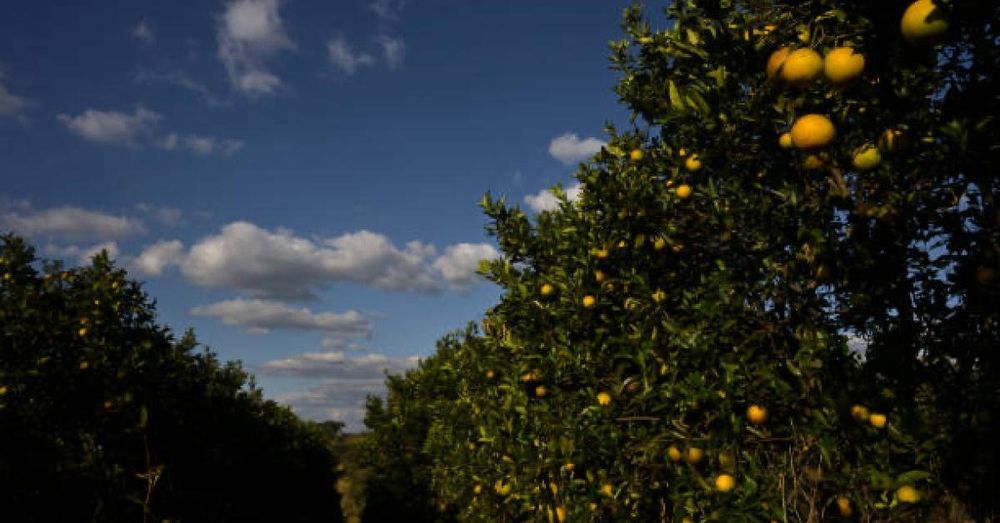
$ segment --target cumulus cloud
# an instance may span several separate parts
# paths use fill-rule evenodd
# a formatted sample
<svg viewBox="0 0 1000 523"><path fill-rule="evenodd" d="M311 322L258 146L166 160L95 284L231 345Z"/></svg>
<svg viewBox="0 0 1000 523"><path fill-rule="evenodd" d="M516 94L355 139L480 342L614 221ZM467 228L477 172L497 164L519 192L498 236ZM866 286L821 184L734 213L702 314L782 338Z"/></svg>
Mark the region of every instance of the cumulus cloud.
<svg viewBox="0 0 1000 523"><path fill-rule="evenodd" d="M398 20L407 0L373 0L367 6L380 20L392 22Z"/></svg>
<svg viewBox="0 0 1000 523"><path fill-rule="evenodd" d="M359 67L371 65L374 63L374 58L369 54L355 51L343 35L339 35L327 42L328 57L331 64L338 70L347 75L353 75Z"/></svg>
<svg viewBox="0 0 1000 523"><path fill-rule="evenodd" d="M378 354L369 354L352 357L340 352L310 352L283 359L273 360L261 365L258 371L261 375L304 378L347 379L375 379L385 374L383 372L398 373L415 366L420 360L416 357L390 357Z"/></svg>
<svg viewBox="0 0 1000 523"><path fill-rule="evenodd" d="M472 284L479 276L476 272L479 262L485 259L494 259L500 255L492 245L483 244L460 243L448 247L443 255L437 258L433 263L433 268L440 272L444 279L454 287L463 288Z"/></svg>
<svg viewBox="0 0 1000 523"><path fill-rule="evenodd" d="M157 125L162 115L139 106L131 114L118 111L105 111L89 109L76 116L61 114L57 117L72 133L88 141L101 144L137 147L147 143L164 150L188 150L203 156L215 153L228 156L240 150L244 145L243 141L190 134L182 136L172 131L159 137L153 136Z"/></svg>
<svg viewBox="0 0 1000 523"><path fill-rule="evenodd" d="M5 117L23 119L24 113L31 104L28 99L15 95L8 90L2 81L0 81L0 118ZM3 79L2 71L0 71L0 80Z"/></svg>
<svg viewBox="0 0 1000 523"><path fill-rule="evenodd" d="M406 48L405 43L401 37L391 37L387 35L378 35L375 39L378 45L382 48L383 56L389 67L395 69L402 65L405 56Z"/></svg>
<svg viewBox="0 0 1000 523"><path fill-rule="evenodd" d="M548 151L551 156L566 165L573 165L588 158L601 150L606 143L599 139L591 137L581 140L575 133L567 133L553 139L550 143Z"/></svg>
<svg viewBox="0 0 1000 523"><path fill-rule="evenodd" d="M367 379L348 379L326 380L314 385L304 392L288 394L276 397L276 401L288 405L300 417L316 421L336 420L345 423L345 432L358 432L363 430L364 408L367 396L384 396L386 392L383 376Z"/></svg>
<svg viewBox="0 0 1000 523"><path fill-rule="evenodd" d="M294 49L295 45L289 37L280 14L281 0L232 0L226 4L225 11L219 19L217 31L218 55L226 70L232 85L237 91L251 97L273 94L283 87L283 81L270 71L267 62L280 52Z"/></svg>
<svg viewBox="0 0 1000 523"><path fill-rule="evenodd" d="M88 265L91 259L102 251L106 251L111 260L119 257L120 252L117 243L113 241L109 241L87 247L74 245L64 246L47 245L45 251L47 255L58 257L65 259L74 259L81 265Z"/></svg>
<svg viewBox="0 0 1000 523"><path fill-rule="evenodd" d="M184 136L180 136L176 133L170 133L156 141L155 145L160 148L166 150L182 149L191 151L204 156L214 154L219 154L225 156L229 156L243 148L244 142L240 140L228 139L222 139L211 136L188 135Z"/></svg>
<svg viewBox="0 0 1000 523"><path fill-rule="evenodd" d="M156 42L156 38L152 29L146 20L142 20L132 29L131 33L134 38L144 44L149 45L154 45Z"/></svg>
<svg viewBox="0 0 1000 523"><path fill-rule="evenodd" d="M104 144L136 146L140 137L151 134L156 123L162 115L139 106L131 114L118 111L104 111L92 109L87 109L81 115L72 116L65 114L61 114L57 117L71 132L88 141Z"/></svg>
<svg viewBox="0 0 1000 523"><path fill-rule="evenodd" d="M78 240L85 239L95 239L102 240L146 233L146 229L141 220L122 216L115 216L101 212L68 206L37 210L28 204L4 211L0 216L0 229L9 229L28 236L44 235Z"/></svg>
<svg viewBox="0 0 1000 523"><path fill-rule="evenodd" d="M175 86L195 94L207 105L211 107L228 104L222 100L205 84L196 80L187 73L181 70L175 70L163 72L155 72L140 70L133 75L133 80L137 83L145 85L149 85L162 84Z"/></svg>
<svg viewBox="0 0 1000 523"><path fill-rule="evenodd" d="M538 192L538 193L525 196L524 200L527 205L536 212L549 211L557 209L560 203L551 190L547 189ZM582 188L582 184L577 182L564 189L567 198L570 202L574 202L579 199Z"/></svg>
<svg viewBox="0 0 1000 523"><path fill-rule="evenodd" d="M268 231L248 222L229 223L217 234L202 238L172 263L178 265L186 279L200 286L235 289L257 298L306 299L314 297L316 290L336 282L353 282L388 290L436 291L448 284L455 288L470 284L475 280L476 256L495 257L495 249L485 244L459 244L447 248L444 255L438 257L435 246L414 240L401 247L397 246L386 236L366 230L348 233L332 238L305 238L283 229Z"/></svg>
<svg viewBox="0 0 1000 523"><path fill-rule="evenodd" d="M324 349L331 350L341 351L345 350L356 351L365 349L366 347L355 339L342 336L335 336L331 337L323 338L321 345Z"/></svg>
<svg viewBox="0 0 1000 523"><path fill-rule="evenodd" d="M324 312L313 312L307 308L296 308L281 302L261 300L234 299L192 308L191 313L198 316L211 316L219 318L227 325L242 326L254 333L261 333L276 329L301 330L317 330L341 336L370 336L372 328L370 321L357 311L351 310L342 313Z"/></svg>
<svg viewBox="0 0 1000 523"><path fill-rule="evenodd" d="M146 276L158 276L162 274L164 270L168 265L177 264L183 260L184 250L182 242L178 240L162 241L146 247L141 254L130 262L130 269Z"/></svg>

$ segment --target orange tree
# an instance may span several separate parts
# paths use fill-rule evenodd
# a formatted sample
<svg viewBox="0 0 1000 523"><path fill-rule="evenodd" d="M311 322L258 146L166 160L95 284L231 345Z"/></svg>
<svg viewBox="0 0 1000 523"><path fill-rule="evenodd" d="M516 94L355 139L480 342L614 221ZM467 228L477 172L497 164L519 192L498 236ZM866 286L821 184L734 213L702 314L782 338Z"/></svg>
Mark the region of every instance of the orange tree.
<svg viewBox="0 0 1000 523"><path fill-rule="evenodd" d="M23 239L9 235L0 237L0 510L7 521L340 521L339 497L334 490L336 461L330 449L329 432L297 419L287 408L264 400L249 375L234 363L221 364L210 351L197 351L198 344L190 331L178 339L155 321L155 310L150 298L103 254L95 257L91 266L67 271L57 264L39 262Z"/></svg>
<svg viewBox="0 0 1000 523"><path fill-rule="evenodd" d="M433 493L441 509L468 521L816 521L850 517L870 521L943 519L946 507L982 516L997 512L997 415L1000 411L998 233L997 133L1000 5L994 2L812 0L796 2L682 1L667 5L665 29L654 31L637 6L624 12L625 39L612 43L612 61L621 74L616 92L633 113L634 127L624 132L608 127L609 144L575 174L584 187L578 201L561 205L534 218L487 195L482 203L504 255L481 269L505 291L500 302L486 313L481 335L431 358L451 373L447 393L390 397L402 414L419 402L430 424L417 435L432 471Z"/></svg>

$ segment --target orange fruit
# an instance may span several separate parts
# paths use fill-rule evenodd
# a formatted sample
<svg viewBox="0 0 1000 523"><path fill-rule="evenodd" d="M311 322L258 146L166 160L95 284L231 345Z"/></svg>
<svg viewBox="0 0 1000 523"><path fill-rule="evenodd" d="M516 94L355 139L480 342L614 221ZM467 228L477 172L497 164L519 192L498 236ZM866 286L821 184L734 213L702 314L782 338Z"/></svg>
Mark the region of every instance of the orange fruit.
<svg viewBox="0 0 1000 523"><path fill-rule="evenodd" d="M582 303L585 308L593 308L596 304L596 299L594 296L588 295L582 299Z"/></svg>
<svg viewBox="0 0 1000 523"><path fill-rule="evenodd" d="M887 422L887 418L884 414L878 413L871 413L869 417L869 422L873 427L881 429L885 426Z"/></svg>
<svg viewBox="0 0 1000 523"><path fill-rule="evenodd" d="M733 489L735 485L735 481L734 477L728 474L723 473L718 475L715 480L715 488L720 492L727 492Z"/></svg>
<svg viewBox="0 0 1000 523"><path fill-rule="evenodd" d="M859 405L854 405L851 409L851 414L857 421L862 422L868 420L870 414L868 409L866 407Z"/></svg>
<svg viewBox="0 0 1000 523"><path fill-rule="evenodd" d="M633 149L629 154L630 160L635 161L640 161L644 156L644 152L640 149Z"/></svg>
<svg viewBox="0 0 1000 523"><path fill-rule="evenodd" d="M783 47L773 52L770 56L767 62L766 70L768 78L773 78L780 70L791 51L791 47Z"/></svg>
<svg viewBox="0 0 1000 523"><path fill-rule="evenodd" d="M828 52L824 60L824 72L828 80L835 85L846 85L860 76L864 70L865 64L865 60L864 55L857 53L851 47L839 47Z"/></svg>
<svg viewBox="0 0 1000 523"><path fill-rule="evenodd" d="M674 446L670 446L667 451L668 458L673 462L679 462L683 457L681 452L678 448Z"/></svg>
<svg viewBox="0 0 1000 523"><path fill-rule="evenodd" d="M820 73L823 69L824 62L822 57L817 52L810 48L801 48L795 50L788 54L781 67L780 75L782 80L792 85L804 87L813 81Z"/></svg>
<svg viewBox="0 0 1000 523"><path fill-rule="evenodd" d="M802 161L802 167L806 170L817 170L823 167L823 162L821 158L815 155L809 155Z"/></svg>
<svg viewBox="0 0 1000 523"><path fill-rule="evenodd" d="M604 282L605 278L605 274L600 270L596 270L594 274L595 281L598 283Z"/></svg>
<svg viewBox="0 0 1000 523"><path fill-rule="evenodd" d="M837 498L836 502L839 514L844 517L848 517L852 515L853 511L850 501L845 496L841 496Z"/></svg>
<svg viewBox="0 0 1000 523"><path fill-rule="evenodd" d="M917 503L921 497L920 492L910 485L905 485L898 488L895 494L897 500L902 503Z"/></svg>
<svg viewBox="0 0 1000 523"><path fill-rule="evenodd" d="M747 408L746 416L749 422L756 425L760 425L766 422L768 415L767 408L754 404Z"/></svg>
<svg viewBox="0 0 1000 523"><path fill-rule="evenodd" d="M687 158L685 162L685 167L688 171L692 172L696 172L702 168L702 162L697 154L693 154Z"/></svg>
<svg viewBox="0 0 1000 523"><path fill-rule="evenodd" d="M596 397L598 404L602 406L606 406L610 404L612 399L610 395L606 392L599 392Z"/></svg>
<svg viewBox="0 0 1000 523"><path fill-rule="evenodd" d="M901 18L900 27L904 39L913 45L923 45L935 42L947 32L949 25L944 12L931 0L917 0L908 7Z"/></svg>
<svg viewBox="0 0 1000 523"><path fill-rule="evenodd" d="M791 134L787 132L780 134L778 142L780 147L784 149L790 149L793 145Z"/></svg>
<svg viewBox="0 0 1000 523"><path fill-rule="evenodd" d="M690 196L692 192L692 188L687 184L682 184L676 188L676 194L680 199L686 199Z"/></svg>
<svg viewBox="0 0 1000 523"><path fill-rule="evenodd" d="M540 292L542 296L547 296L551 295L554 291L554 287L549 283L545 283L541 285Z"/></svg>
<svg viewBox="0 0 1000 523"><path fill-rule="evenodd" d="M691 447L687 449L685 456L686 461L691 464L695 464L701 461L704 455L704 451L697 447Z"/></svg>
<svg viewBox="0 0 1000 523"><path fill-rule="evenodd" d="M867 171L876 167L881 161L881 154L878 148L869 143L858 148L855 152L852 158L852 164L857 171Z"/></svg>
<svg viewBox="0 0 1000 523"><path fill-rule="evenodd" d="M809 149L822 147L827 145L836 137L836 130L831 120L826 116L819 114L806 114L796 119L792 126L790 133L794 146L800 149Z"/></svg>

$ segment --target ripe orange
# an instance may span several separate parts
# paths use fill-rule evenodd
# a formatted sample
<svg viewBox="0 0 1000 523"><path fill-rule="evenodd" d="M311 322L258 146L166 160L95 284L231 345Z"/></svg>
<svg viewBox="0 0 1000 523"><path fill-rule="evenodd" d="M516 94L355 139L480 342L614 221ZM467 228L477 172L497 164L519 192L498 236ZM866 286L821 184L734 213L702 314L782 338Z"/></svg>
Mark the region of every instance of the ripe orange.
<svg viewBox="0 0 1000 523"><path fill-rule="evenodd" d="M851 409L851 414L857 421L862 422L867 421L870 414L868 409L866 407L859 405L854 405Z"/></svg>
<svg viewBox="0 0 1000 523"><path fill-rule="evenodd" d="M853 511L849 499L843 496L837 498L836 502L838 509L840 515L844 517L848 517L852 515Z"/></svg>
<svg viewBox="0 0 1000 523"><path fill-rule="evenodd" d="M886 426L887 420L886 415L879 413L872 413L869 417L869 422L873 427L881 429Z"/></svg>
<svg viewBox="0 0 1000 523"><path fill-rule="evenodd" d="M476 495L480 494L482 489L481 485L478 484L473 487L473 491L475 495Z"/></svg>
<svg viewBox="0 0 1000 523"><path fill-rule="evenodd" d="M823 160L819 157L815 155L809 155L802 161L802 167L806 170L817 170L823 167Z"/></svg>
<svg viewBox="0 0 1000 523"><path fill-rule="evenodd" d="M783 64L791 52L791 47L783 47L773 52L769 57L766 68L767 76L772 79L780 70Z"/></svg>
<svg viewBox="0 0 1000 523"><path fill-rule="evenodd" d="M486 371L485 375L487 379L493 379L493 378L495 375L494 371L491 369L490 369Z"/></svg>
<svg viewBox="0 0 1000 523"><path fill-rule="evenodd" d="M600 491L603 494L607 496L612 496L613 494L613 487L610 483L606 483L601 486Z"/></svg>
<svg viewBox="0 0 1000 523"><path fill-rule="evenodd" d="M896 492L896 499L902 503L917 503L921 497L920 492L910 485L905 485L898 488Z"/></svg>
<svg viewBox="0 0 1000 523"><path fill-rule="evenodd" d="M723 492L727 492L733 489L735 485L735 479L731 475L723 473L718 475L715 480L715 486L718 491Z"/></svg>
<svg viewBox="0 0 1000 523"><path fill-rule="evenodd" d="M690 196L692 192L692 188L687 184L682 184L676 188L676 194L680 199L686 199Z"/></svg>
<svg viewBox="0 0 1000 523"><path fill-rule="evenodd" d="M790 149L793 145L791 134L787 132L780 134L778 142L780 147L784 149Z"/></svg>
<svg viewBox="0 0 1000 523"><path fill-rule="evenodd" d="M822 147L827 145L836 137L836 130L831 120L826 116L819 114L806 114L795 120L790 132L793 144L800 149L809 149Z"/></svg>
<svg viewBox="0 0 1000 523"><path fill-rule="evenodd" d="M547 394L547 390L545 386L543 385L538 385L534 390L535 397L542 398L546 396Z"/></svg>
<svg viewBox="0 0 1000 523"><path fill-rule="evenodd" d="M695 464L701 461L704 455L704 451L697 447L689 447L686 452L685 457L686 461L691 464Z"/></svg>
<svg viewBox="0 0 1000 523"><path fill-rule="evenodd" d="M692 172L696 172L702 168L702 162L697 154L693 154L687 158L685 162L685 167L688 171Z"/></svg>
<svg viewBox="0 0 1000 523"><path fill-rule="evenodd" d="M864 55L857 53L851 47L839 47L830 51L826 56L824 60L824 71L828 80L835 85L846 85L860 76L864 70L865 64L865 60Z"/></svg>
<svg viewBox="0 0 1000 523"><path fill-rule="evenodd" d="M749 422L756 425L760 425L766 422L768 415L767 408L754 404L747 408L746 416Z"/></svg>
<svg viewBox="0 0 1000 523"><path fill-rule="evenodd" d="M541 285L540 292L542 296L547 296L551 295L554 291L554 287L549 283L545 283Z"/></svg>
<svg viewBox="0 0 1000 523"><path fill-rule="evenodd" d="M565 523L567 516L567 512L565 506L557 506L555 510L556 520L560 523Z"/></svg>
<svg viewBox="0 0 1000 523"><path fill-rule="evenodd" d="M596 304L596 299L594 296L588 295L582 299L582 303L585 308L593 308Z"/></svg>
<svg viewBox="0 0 1000 523"><path fill-rule="evenodd" d="M509 494L511 490L511 486L509 483L505 483L501 480L497 480L494 485L494 489L496 493L502 496L505 496Z"/></svg>
<svg viewBox="0 0 1000 523"><path fill-rule="evenodd" d="M662 290L661 289L657 289L654 293L652 293L651 297L653 301L658 303L663 301L666 297L666 293Z"/></svg>
<svg viewBox="0 0 1000 523"><path fill-rule="evenodd" d="M640 149L634 149L630 152L629 156L631 160L635 162L639 161L643 158L644 154L642 150Z"/></svg>
<svg viewBox="0 0 1000 523"><path fill-rule="evenodd" d="M602 406L606 406L610 404L612 399L609 393L605 392L599 392L596 397L598 404Z"/></svg>
<svg viewBox="0 0 1000 523"><path fill-rule="evenodd" d="M862 146L855 151L852 160L852 165L859 171L867 171L876 167L881 161L881 154L877 147L869 143Z"/></svg>
<svg viewBox="0 0 1000 523"><path fill-rule="evenodd" d="M665 248L666 246L666 240L662 237L658 237L654 242L653 246L655 251L659 251Z"/></svg>
<svg viewBox="0 0 1000 523"><path fill-rule="evenodd" d="M679 462L682 458L682 453L678 448L674 446L670 446L667 451L668 458L674 462Z"/></svg>
<svg viewBox="0 0 1000 523"><path fill-rule="evenodd" d="M817 52L810 48L801 48L793 51L789 54L782 64L780 73L782 80L792 85L802 87L806 86L814 80L820 73L823 69L824 62L822 57Z"/></svg>
<svg viewBox="0 0 1000 523"><path fill-rule="evenodd" d="M915 45L923 45L933 43L947 32L949 25L944 12L931 0L917 0L908 7L901 18L900 27L904 39Z"/></svg>
<svg viewBox="0 0 1000 523"><path fill-rule="evenodd" d="M604 282L605 278L605 274L600 270L596 270L594 274L595 281L598 283Z"/></svg>

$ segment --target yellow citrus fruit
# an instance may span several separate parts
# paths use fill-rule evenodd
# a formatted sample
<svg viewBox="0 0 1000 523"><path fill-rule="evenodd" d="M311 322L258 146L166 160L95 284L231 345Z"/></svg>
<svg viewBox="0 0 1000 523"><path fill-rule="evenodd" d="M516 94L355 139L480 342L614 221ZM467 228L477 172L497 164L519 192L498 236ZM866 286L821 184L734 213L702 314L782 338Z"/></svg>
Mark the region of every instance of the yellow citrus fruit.
<svg viewBox="0 0 1000 523"><path fill-rule="evenodd" d="M808 48L799 48L789 54L782 64L780 73L782 80L792 85L801 86L806 86L816 78L823 69L824 62L822 57L815 50Z"/></svg>
<svg viewBox="0 0 1000 523"><path fill-rule="evenodd" d="M588 509L590 512L594 512L596 511L598 507L597 503L593 502L590 502L588 505Z"/></svg>
<svg viewBox="0 0 1000 523"><path fill-rule="evenodd" d="M588 295L583 298L582 303L585 308L593 308L596 304L596 299L594 296Z"/></svg>
<svg viewBox="0 0 1000 523"><path fill-rule="evenodd" d="M835 138L836 134L835 128L831 120L826 116L819 114L805 114L794 121L790 132L792 141L795 146L800 149L808 149L822 147L827 145Z"/></svg>
<svg viewBox="0 0 1000 523"><path fill-rule="evenodd" d="M556 520L560 523L565 523L567 517L567 513L566 508L562 506L558 506L555 510Z"/></svg>
<svg viewBox="0 0 1000 523"><path fill-rule="evenodd" d="M634 149L630 152L629 156L632 161L639 161L643 158L644 154L642 150L640 149Z"/></svg>
<svg viewBox="0 0 1000 523"><path fill-rule="evenodd" d="M497 480L494 485L494 489L496 493L502 496L505 496L509 494L511 490L511 485L500 480Z"/></svg>
<svg viewBox="0 0 1000 523"><path fill-rule="evenodd" d="M599 392L596 397L598 404L602 406L606 406L610 404L612 399L610 395L606 392Z"/></svg>
<svg viewBox="0 0 1000 523"><path fill-rule="evenodd" d="M747 408L746 416L749 422L753 424L758 425L765 423L768 416L768 412L766 408L759 405L753 404Z"/></svg>
<svg viewBox="0 0 1000 523"><path fill-rule="evenodd" d="M6 394L8 390L8 388L5 384L4 386L0 386L0 396L2 396Z"/></svg>
<svg viewBox="0 0 1000 523"><path fill-rule="evenodd" d="M697 463L701 461L704 455L704 451L697 447L691 447L686 450L685 458L687 462L693 464Z"/></svg>
<svg viewBox="0 0 1000 523"><path fill-rule="evenodd" d="M651 297L653 301L658 303L663 301L666 297L666 293L662 290L661 289L657 289L654 293L652 293Z"/></svg>
<svg viewBox="0 0 1000 523"><path fill-rule="evenodd" d="M554 288L551 284L547 283L545 283L541 285L540 291L541 295L546 296L550 295L554 292Z"/></svg>
<svg viewBox="0 0 1000 523"><path fill-rule="evenodd" d="M600 260L606 259L609 255L609 251L605 248L601 248L597 249L594 249L593 253L596 259L602 259Z"/></svg>
<svg viewBox="0 0 1000 523"><path fill-rule="evenodd" d="M546 387L542 385L537 385L534 391L535 396L541 398L546 396L547 395L547 391Z"/></svg>
<svg viewBox="0 0 1000 523"><path fill-rule="evenodd" d="M872 413L869 417L869 422L873 427L878 428L882 428L886 425L887 421L887 417L883 414L879 413Z"/></svg>
<svg viewBox="0 0 1000 523"><path fill-rule="evenodd" d="M781 148L788 149L792 147L793 143L791 134L787 132L780 134L778 142Z"/></svg>
<svg viewBox="0 0 1000 523"><path fill-rule="evenodd" d="M77 332L78 336L82 337L86 336L87 332L88 332L86 327L81 327Z"/></svg>
<svg viewBox="0 0 1000 523"><path fill-rule="evenodd" d="M852 160L852 165L859 171L867 171L876 167L881 161L881 154L876 146L870 143L862 146L855 151Z"/></svg>
<svg viewBox="0 0 1000 523"><path fill-rule="evenodd" d="M603 494L607 496L612 496L613 492L613 487L610 483L606 483L601 486L600 491Z"/></svg>
<svg viewBox="0 0 1000 523"><path fill-rule="evenodd" d="M802 163L802 167L806 170L816 170L820 169L823 165L822 159L815 155L809 155L804 159Z"/></svg>
<svg viewBox="0 0 1000 523"><path fill-rule="evenodd" d="M679 198L684 199L688 198L692 192L692 188L687 184L682 184L676 188L676 194Z"/></svg>
<svg viewBox="0 0 1000 523"><path fill-rule="evenodd" d="M780 70L783 64L791 52L791 47L783 47L773 52L769 57L766 68L767 76L772 79Z"/></svg>
<svg viewBox="0 0 1000 523"><path fill-rule="evenodd" d="M87 361L83 361L79 363L79 369L81 370L85 370L89 368L89 364Z"/></svg>
<svg viewBox="0 0 1000 523"><path fill-rule="evenodd" d="M492 379L495 375L494 371L491 369L490 369L486 371L485 375L487 379Z"/></svg>
<svg viewBox="0 0 1000 523"><path fill-rule="evenodd" d="M666 246L666 241L663 237L658 237L654 242L653 246L655 251L659 251L665 248Z"/></svg>
<svg viewBox="0 0 1000 523"><path fill-rule="evenodd" d="M726 474L719 474L715 480L715 487L718 491L723 492L727 492L733 489L735 485L735 480L732 475Z"/></svg>
<svg viewBox="0 0 1000 523"><path fill-rule="evenodd" d="M902 503L915 503L919 501L921 496L919 491L910 485L905 485L898 488L896 492L896 499Z"/></svg>
<svg viewBox="0 0 1000 523"><path fill-rule="evenodd" d="M476 495L480 494L482 489L481 485L478 484L473 487L473 491L475 495Z"/></svg>
<svg viewBox="0 0 1000 523"><path fill-rule="evenodd" d="M667 454L669 459L674 462L679 462L682 458L682 453L678 448L674 446L670 446L667 450Z"/></svg>
<svg viewBox="0 0 1000 523"><path fill-rule="evenodd" d="M596 270L594 274L595 281L598 283L604 282L605 278L605 274L600 270Z"/></svg>
<svg viewBox="0 0 1000 523"><path fill-rule="evenodd" d="M824 60L824 72L828 80L835 85L844 85L854 80L860 76L864 69L865 65L865 60L864 55L857 53L851 47L839 47L828 52Z"/></svg>
<svg viewBox="0 0 1000 523"><path fill-rule="evenodd" d="M901 18L900 27L904 39L915 45L920 45L932 43L947 32L949 24L944 12L931 0L917 0L908 7Z"/></svg>
<svg viewBox="0 0 1000 523"><path fill-rule="evenodd" d="M870 414L869 411L866 407L859 405L854 405L851 409L851 414L854 419L860 422L863 422L867 420Z"/></svg>
<svg viewBox="0 0 1000 523"><path fill-rule="evenodd" d="M837 507L840 515L844 517L848 517L852 515L853 511L850 501L845 496L839 496L836 501Z"/></svg>
<svg viewBox="0 0 1000 523"><path fill-rule="evenodd" d="M688 171L692 172L696 172L702 168L702 162L697 154L693 154L687 158L685 162L685 167Z"/></svg>

